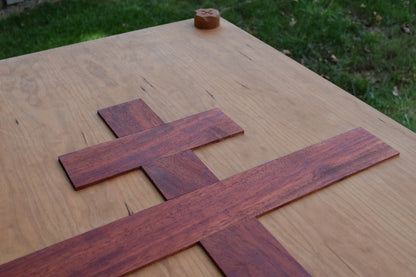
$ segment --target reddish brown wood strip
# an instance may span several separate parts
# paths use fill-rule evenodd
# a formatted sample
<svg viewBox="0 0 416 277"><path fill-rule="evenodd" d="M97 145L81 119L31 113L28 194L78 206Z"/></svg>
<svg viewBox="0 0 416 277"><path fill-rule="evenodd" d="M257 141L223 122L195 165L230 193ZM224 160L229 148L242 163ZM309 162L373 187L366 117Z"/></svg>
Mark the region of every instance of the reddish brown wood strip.
<svg viewBox="0 0 416 277"><path fill-rule="evenodd" d="M289 273L293 276L297 275L301 276L306 272L280 244L256 219L252 219L246 223L233 225L203 240L202 245L214 261L225 274L229 276L235 275L242 276L248 273L253 275L264 276L270 274L277 276L284 272ZM157 188L166 199L171 199L218 181L217 177L206 167L192 151L188 150L184 152L150 162L142 167ZM133 101L104 109L107 113L102 118L112 130L120 130L115 132L116 136L127 135L146 128L160 125L160 121L148 122L147 118L152 116L153 112L147 109L143 111L144 101ZM123 129L124 123L119 124L120 120L130 122ZM150 115L141 115L144 113L150 113ZM236 265L241 265L237 269ZM125 129L129 131L124 133Z"/></svg>
<svg viewBox="0 0 416 277"><path fill-rule="evenodd" d="M203 239L217 232L246 219L263 214L385 160L399 154L397 151L363 129L358 128L273 161L171 200L130 216L10 262L0 267L0 273L9 276L24 276L35 274L42 276L63 276L81 274L85 276L110 275L121 275L127 273L186 248Z"/></svg>
<svg viewBox="0 0 416 277"><path fill-rule="evenodd" d="M243 133L243 130L234 122L217 108L209 111L195 115L137 133L71 153L60 156L59 159L74 187L77 190L136 168L154 159L179 153L183 151L200 147L210 143L219 141L226 138L234 135Z"/></svg>
<svg viewBox="0 0 416 277"><path fill-rule="evenodd" d="M131 101L99 110L98 113L104 121L117 137L121 137L129 135L164 124L164 123L159 117L143 100L139 99Z"/></svg>
<svg viewBox="0 0 416 277"><path fill-rule="evenodd" d="M191 150L189 150L184 152L152 161L149 163L142 166L142 168L162 194L167 200L174 198L219 181L219 180Z"/></svg>
<svg viewBox="0 0 416 277"><path fill-rule="evenodd" d="M225 275L230 277L234 276L238 277L249 276L271 276L275 277L282 276L311 276L287 251L268 231L257 219L253 218L248 220L238 223L216 233L202 240L201 243L218 266L221 268Z"/></svg>

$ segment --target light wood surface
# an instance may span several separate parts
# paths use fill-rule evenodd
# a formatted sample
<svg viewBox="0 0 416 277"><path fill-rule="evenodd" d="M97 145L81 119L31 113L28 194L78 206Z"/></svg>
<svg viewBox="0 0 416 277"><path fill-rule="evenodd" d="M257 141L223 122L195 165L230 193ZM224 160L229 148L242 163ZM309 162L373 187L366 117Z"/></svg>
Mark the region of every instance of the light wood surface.
<svg viewBox="0 0 416 277"><path fill-rule="evenodd" d="M244 129L245 134L196 150L197 156L221 179L225 178L354 128L363 127L399 151L400 156L263 216L259 220L307 271L315 276L415 276L416 270L416 135L324 79L221 18L221 26L213 30L197 30L189 20L0 61L0 263L6 262L126 216L162 202L162 198L141 171L135 171L78 192L74 191L58 161L57 156L113 139L113 135L97 114L97 110L141 97L166 123L214 108L219 108ZM132 274L140 276L220 276L220 272L198 245L172 256Z"/></svg>

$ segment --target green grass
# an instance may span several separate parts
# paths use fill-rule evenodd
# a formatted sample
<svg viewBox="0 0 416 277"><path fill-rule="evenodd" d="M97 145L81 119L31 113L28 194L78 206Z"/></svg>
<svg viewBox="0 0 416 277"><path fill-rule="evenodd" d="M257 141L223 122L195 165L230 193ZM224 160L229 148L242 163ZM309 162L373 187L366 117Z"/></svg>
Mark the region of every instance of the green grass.
<svg viewBox="0 0 416 277"><path fill-rule="evenodd" d="M416 1L386 0L359 1L355 0L285 0L277 1L265 0L239 1L234 0L220 1L178 1L88 0L66 0L51 4L46 3L19 15L0 21L0 59L134 30L192 17L195 9L202 7L214 7L220 10L222 16L277 49L290 51L290 56L312 70L391 117L411 130L416 131ZM393 91L396 86L398 95L393 95ZM407 34L406 27L412 32Z"/></svg>

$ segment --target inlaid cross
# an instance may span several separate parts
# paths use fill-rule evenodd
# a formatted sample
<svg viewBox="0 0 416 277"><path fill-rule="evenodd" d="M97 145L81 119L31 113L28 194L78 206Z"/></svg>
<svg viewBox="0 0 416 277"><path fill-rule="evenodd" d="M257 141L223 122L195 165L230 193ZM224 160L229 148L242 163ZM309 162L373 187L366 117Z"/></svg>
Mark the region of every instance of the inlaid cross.
<svg viewBox="0 0 416 277"><path fill-rule="evenodd" d="M229 276L310 276L258 221L256 217L399 154L398 152L362 128L358 128L220 181L215 176L190 150L241 133L242 129L219 110L213 110L165 124L143 101L137 100L98 111L100 115L116 135L118 139L61 156L60 160L75 189L80 189L124 172L141 167L168 201L10 262L0 266L0 274L22 276L28 275L51 276L80 275L84 276L121 275L138 269L200 242L222 271Z"/></svg>

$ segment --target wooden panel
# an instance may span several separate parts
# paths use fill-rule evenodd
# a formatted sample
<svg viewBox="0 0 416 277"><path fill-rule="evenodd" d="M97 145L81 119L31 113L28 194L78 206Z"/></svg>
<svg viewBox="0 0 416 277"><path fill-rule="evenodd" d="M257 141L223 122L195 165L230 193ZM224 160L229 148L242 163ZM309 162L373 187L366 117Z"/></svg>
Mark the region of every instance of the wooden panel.
<svg viewBox="0 0 416 277"><path fill-rule="evenodd" d="M76 192L68 185L67 177L56 159L58 155L114 139L95 112L99 109L141 97L164 120L168 122L214 108L219 108L243 128L246 135L197 150L197 155L221 180L233 175L359 126L363 127L399 151L400 157L366 171L329 188L261 217L260 221L313 276L416 276L416 206L416 173L416 134L311 71L222 18L220 28L208 31L195 30L192 19L0 61L0 163L1 171L0 216L0 264L10 261L126 216L130 212L135 213L162 202L162 198L141 171L133 172L109 180L93 188ZM184 252L165 259L132 274L136 276L220 276L216 266L192 247Z"/></svg>
<svg viewBox="0 0 416 277"><path fill-rule="evenodd" d="M311 276L305 270L287 251L263 226L257 219L254 218L238 223L216 233L202 240L201 243L203 246L214 259L217 264L228 277L237 276L235 277L246 276L277 276Z"/></svg>
<svg viewBox="0 0 416 277"><path fill-rule="evenodd" d="M158 205L49 247L1 266L0 273L7 275L66 275L80 273L84 275L119 275L129 272L184 249L204 238L221 230L248 218L261 215L387 159L399 154L398 152L362 128L358 128L350 131L252 169Z"/></svg>
<svg viewBox="0 0 416 277"><path fill-rule="evenodd" d="M143 100L137 99L124 103L106 108L98 110L98 113L104 121L117 137L121 137L133 134L154 127L158 126L163 124L163 122Z"/></svg>
<svg viewBox="0 0 416 277"><path fill-rule="evenodd" d="M243 130L233 121L218 109L214 109L209 111L195 115L137 133L111 141L103 143L74 152L60 156L59 160L66 172L76 190L81 189L98 182L131 170L137 168L154 159L178 153L189 149L193 149L239 134L243 133Z"/></svg>
<svg viewBox="0 0 416 277"><path fill-rule="evenodd" d="M309 275L272 235L254 217L248 221L231 226L203 240L201 244L210 256L227 276L243 276L247 274L262 276L271 275L280 277L284 273L294 276ZM142 168L162 194L165 199L171 199L205 186L218 182L219 180L191 150L159 159L146 164ZM98 112L107 111L102 118L117 136L126 135L162 124L161 120L152 121L148 118L159 118L143 101L135 100L123 104L109 107ZM127 126L122 122L128 122Z"/></svg>

